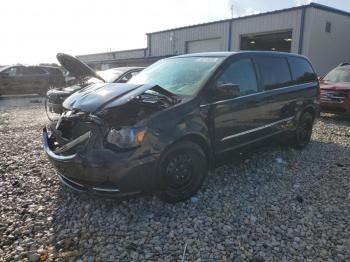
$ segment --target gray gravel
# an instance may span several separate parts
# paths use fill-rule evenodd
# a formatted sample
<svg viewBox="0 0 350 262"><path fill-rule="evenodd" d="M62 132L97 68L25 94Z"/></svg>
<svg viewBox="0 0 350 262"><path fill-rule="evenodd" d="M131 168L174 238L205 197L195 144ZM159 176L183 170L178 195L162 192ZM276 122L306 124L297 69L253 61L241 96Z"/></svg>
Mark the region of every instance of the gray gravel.
<svg viewBox="0 0 350 262"><path fill-rule="evenodd" d="M43 152L40 137L42 127L46 121L44 112L41 107L13 108L0 111L0 261L182 261L250 261L350 261L350 119L329 115L323 116L316 125L311 144L303 151L297 151L283 147L276 147L261 149L243 160L233 161L210 174L201 192L186 202L171 205L160 202L155 196L147 196L121 201L100 199L73 193L60 185L54 171Z"/></svg>

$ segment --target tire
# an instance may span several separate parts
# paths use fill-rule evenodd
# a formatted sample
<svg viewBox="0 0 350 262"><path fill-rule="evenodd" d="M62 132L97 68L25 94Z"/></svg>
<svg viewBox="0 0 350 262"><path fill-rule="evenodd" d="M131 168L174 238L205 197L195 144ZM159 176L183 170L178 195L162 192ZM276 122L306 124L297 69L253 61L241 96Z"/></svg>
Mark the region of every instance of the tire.
<svg viewBox="0 0 350 262"><path fill-rule="evenodd" d="M314 117L310 112L304 112L300 117L298 121L294 135L293 143L293 147L297 149L302 149L306 147L309 143L311 139Z"/></svg>
<svg viewBox="0 0 350 262"><path fill-rule="evenodd" d="M183 141L175 144L165 152L161 158L158 170L158 175L161 181L162 188L159 197L163 201L173 203L185 200L196 194L200 188L208 171L207 170L207 159L201 147L193 142L187 141Z"/></svg>

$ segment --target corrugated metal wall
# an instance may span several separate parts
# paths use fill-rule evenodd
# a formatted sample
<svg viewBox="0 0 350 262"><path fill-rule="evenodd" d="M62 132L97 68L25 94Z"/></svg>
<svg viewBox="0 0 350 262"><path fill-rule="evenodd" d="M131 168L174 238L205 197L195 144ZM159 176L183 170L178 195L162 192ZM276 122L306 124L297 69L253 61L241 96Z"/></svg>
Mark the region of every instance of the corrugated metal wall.
<svg viewBox="0 0 350 262"><path fill-rule="evenodd" d="M122 59L137 58L141 58L145 56L146 49L137 49L133 50L129 50L120 52L114 52L114 59Z"/></svg>
<svg viewBox="0 0 350 262"><path fill-rule="evenodd" d="M303 46L304 54L309 57L319 75L323 75L342 62L350 62L350 16L343 15L318 9L314 8L308 8L305 23L305 34ZM327 21L331 23L331 32L329 33L325 31Z"/></svg>
<svg viewBox="0 0 350 262"><path fill-rule="evenodd" d="M221 42L220 46L222 50L216 50L219 51L223 51L228 49L229 22L225 21L212 24L202 25L169 31L154 33L148 35L150 44L151 55L156 56L173 55L186 53L186 42L190 41L199 40L203 40L210 39L219 38Z"/></svg>
<svg viewBox="0 0 350 262"><path fill-rule="evenodd" d="M136 58L140 58L144 57L146 53L146 49L135 49L131 50L119 51L106 53L92 54L76 56L82 61L88 63L92 62L96 62L112 60L125 59Z"/></svg>
<svg viewBox="0 0 350 262"><path fill-rule="evenodd" d="M113 59L113 57L112 53L100 53L96 54L90 54L77 56L78 59L82 61L87 63L88 62L102 61L107 60Z"/></svg>
<svg viewBox="0 0 350 262"><path fill-rule="evenodd" d="M148 39L149 46L148 47L150 51L149 52L149 56L163 56L171 54L173 54L173 41L171 41L171 38L173 34L173 32L168 31L166 32L151 34L147 35Z"/></svg>
<svg viewBox="0 0 350 262"><path fill-rule="evenodd" d="M186 41L185 52L188 53L208 52L218 51L222 51L224 50L222 40L222 38L209 38L211 39L200 40Z"/></svg>
<svg viewBox="0 0 350 262"><path fill-rule="evenodd" d="M241 35L268 33L288 30L292 30L293 34L292 51L298 53L300 31L300 27L302 10L300 9L270 14L263 15L231 20L233 21L224 21L206 25L201 25L161 32L148 34L149 39L151 54L153 56L173 55L186 53L186 43L193 41L219 38L221 42L220 49L215 51L228 51L230 22L232 23L231 40L231 46L230 50L237 51L240 49L240 41ZM202 44L206 44L204 40Z"/></svg>
<svg viewBox="0 0 350 262"><path fill-rule="evenodd" d="M301 33L301 29L303 13L303 7L287 10L279 11L253 16L244 17L231 20L225 20L212 23L196 25L192 26L148 34L148 49L140 49L80 56L78 57L85 62L94 62L98 61L132 59L143 58L147 57L157 59L161 57L183 54L188 52L209 51L236 51L240 50L240 46L241 36L279 32L288 30L292 30L292 39L291 51L298 54ZM350 54L349 50L350 42L350 16L331 11L324 11L322 7L318 8L307 6L305 12L304 35L301 48L302 53L310 58L319 74L323 74L336 65L344 61L350 61ZM325 33L325 22L331 22L332 26L332 33Z"/></svg>

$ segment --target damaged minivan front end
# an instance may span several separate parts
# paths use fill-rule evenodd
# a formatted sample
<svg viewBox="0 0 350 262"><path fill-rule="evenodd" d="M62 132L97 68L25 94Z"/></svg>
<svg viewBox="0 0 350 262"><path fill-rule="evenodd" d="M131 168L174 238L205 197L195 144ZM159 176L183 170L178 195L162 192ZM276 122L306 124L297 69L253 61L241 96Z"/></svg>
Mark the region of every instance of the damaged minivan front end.
<svg viewBox="0 0 350 262"><path fill-rule="evenodd" d="M226 54L204 56L181 56L160 60L145 69L126 83L96 83L75 92L63 101L64 110L57 122L50 123L43 131L44 148L50 160L56 168L62 182L77 191L90 192L101 195L127 195L142 192L156 191L162 200L172 202L188 199L198 191L207 173L207 168L214 163L214 156L211 145L211 120L207 117L211 115L210 107L202 106L203 100L201 93L206 94L205 87L226 58Z"/></svg>
<svg viewBox="0 0 350 262"><path fill-rule="evenodd" d="M149 123L152 117L159 112L180 102L180 98L156 85L114 84L107 84L101 83L77 92L67 98L63 105L68 110L62 114L57 122L50 123L43 131L44 148L50 160L57 169L61 181L72 189L79 191L91 192L99 194L116 194L121 195L137 193L154 187L154 177L156 162L160 155L160 151L155 150L154 144L159 142Z"/></svg>

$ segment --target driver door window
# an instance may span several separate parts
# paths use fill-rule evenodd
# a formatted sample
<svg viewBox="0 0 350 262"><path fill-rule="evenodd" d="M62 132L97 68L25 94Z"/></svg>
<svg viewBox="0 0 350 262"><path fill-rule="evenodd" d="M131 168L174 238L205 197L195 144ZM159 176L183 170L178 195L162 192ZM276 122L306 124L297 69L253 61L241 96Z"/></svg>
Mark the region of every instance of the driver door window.
<svg viewBox="0 0 350 262"><path fill-rule="evenodd" d="M8 69L3 72L10 77L13 77L22 75L22 68L18 67L12 67Z"/></svg>
<svg viewBox="0 0 350 262"><path fill-rule="evenodd" d="M250 58L245 58L247 59L242 59L234 62L228 66L222 74L217 81L217 85L218 87L225 84L230 84L237 85L240 89L240 96L256 93L258 90L258 86L254 66Z"/></svg>

